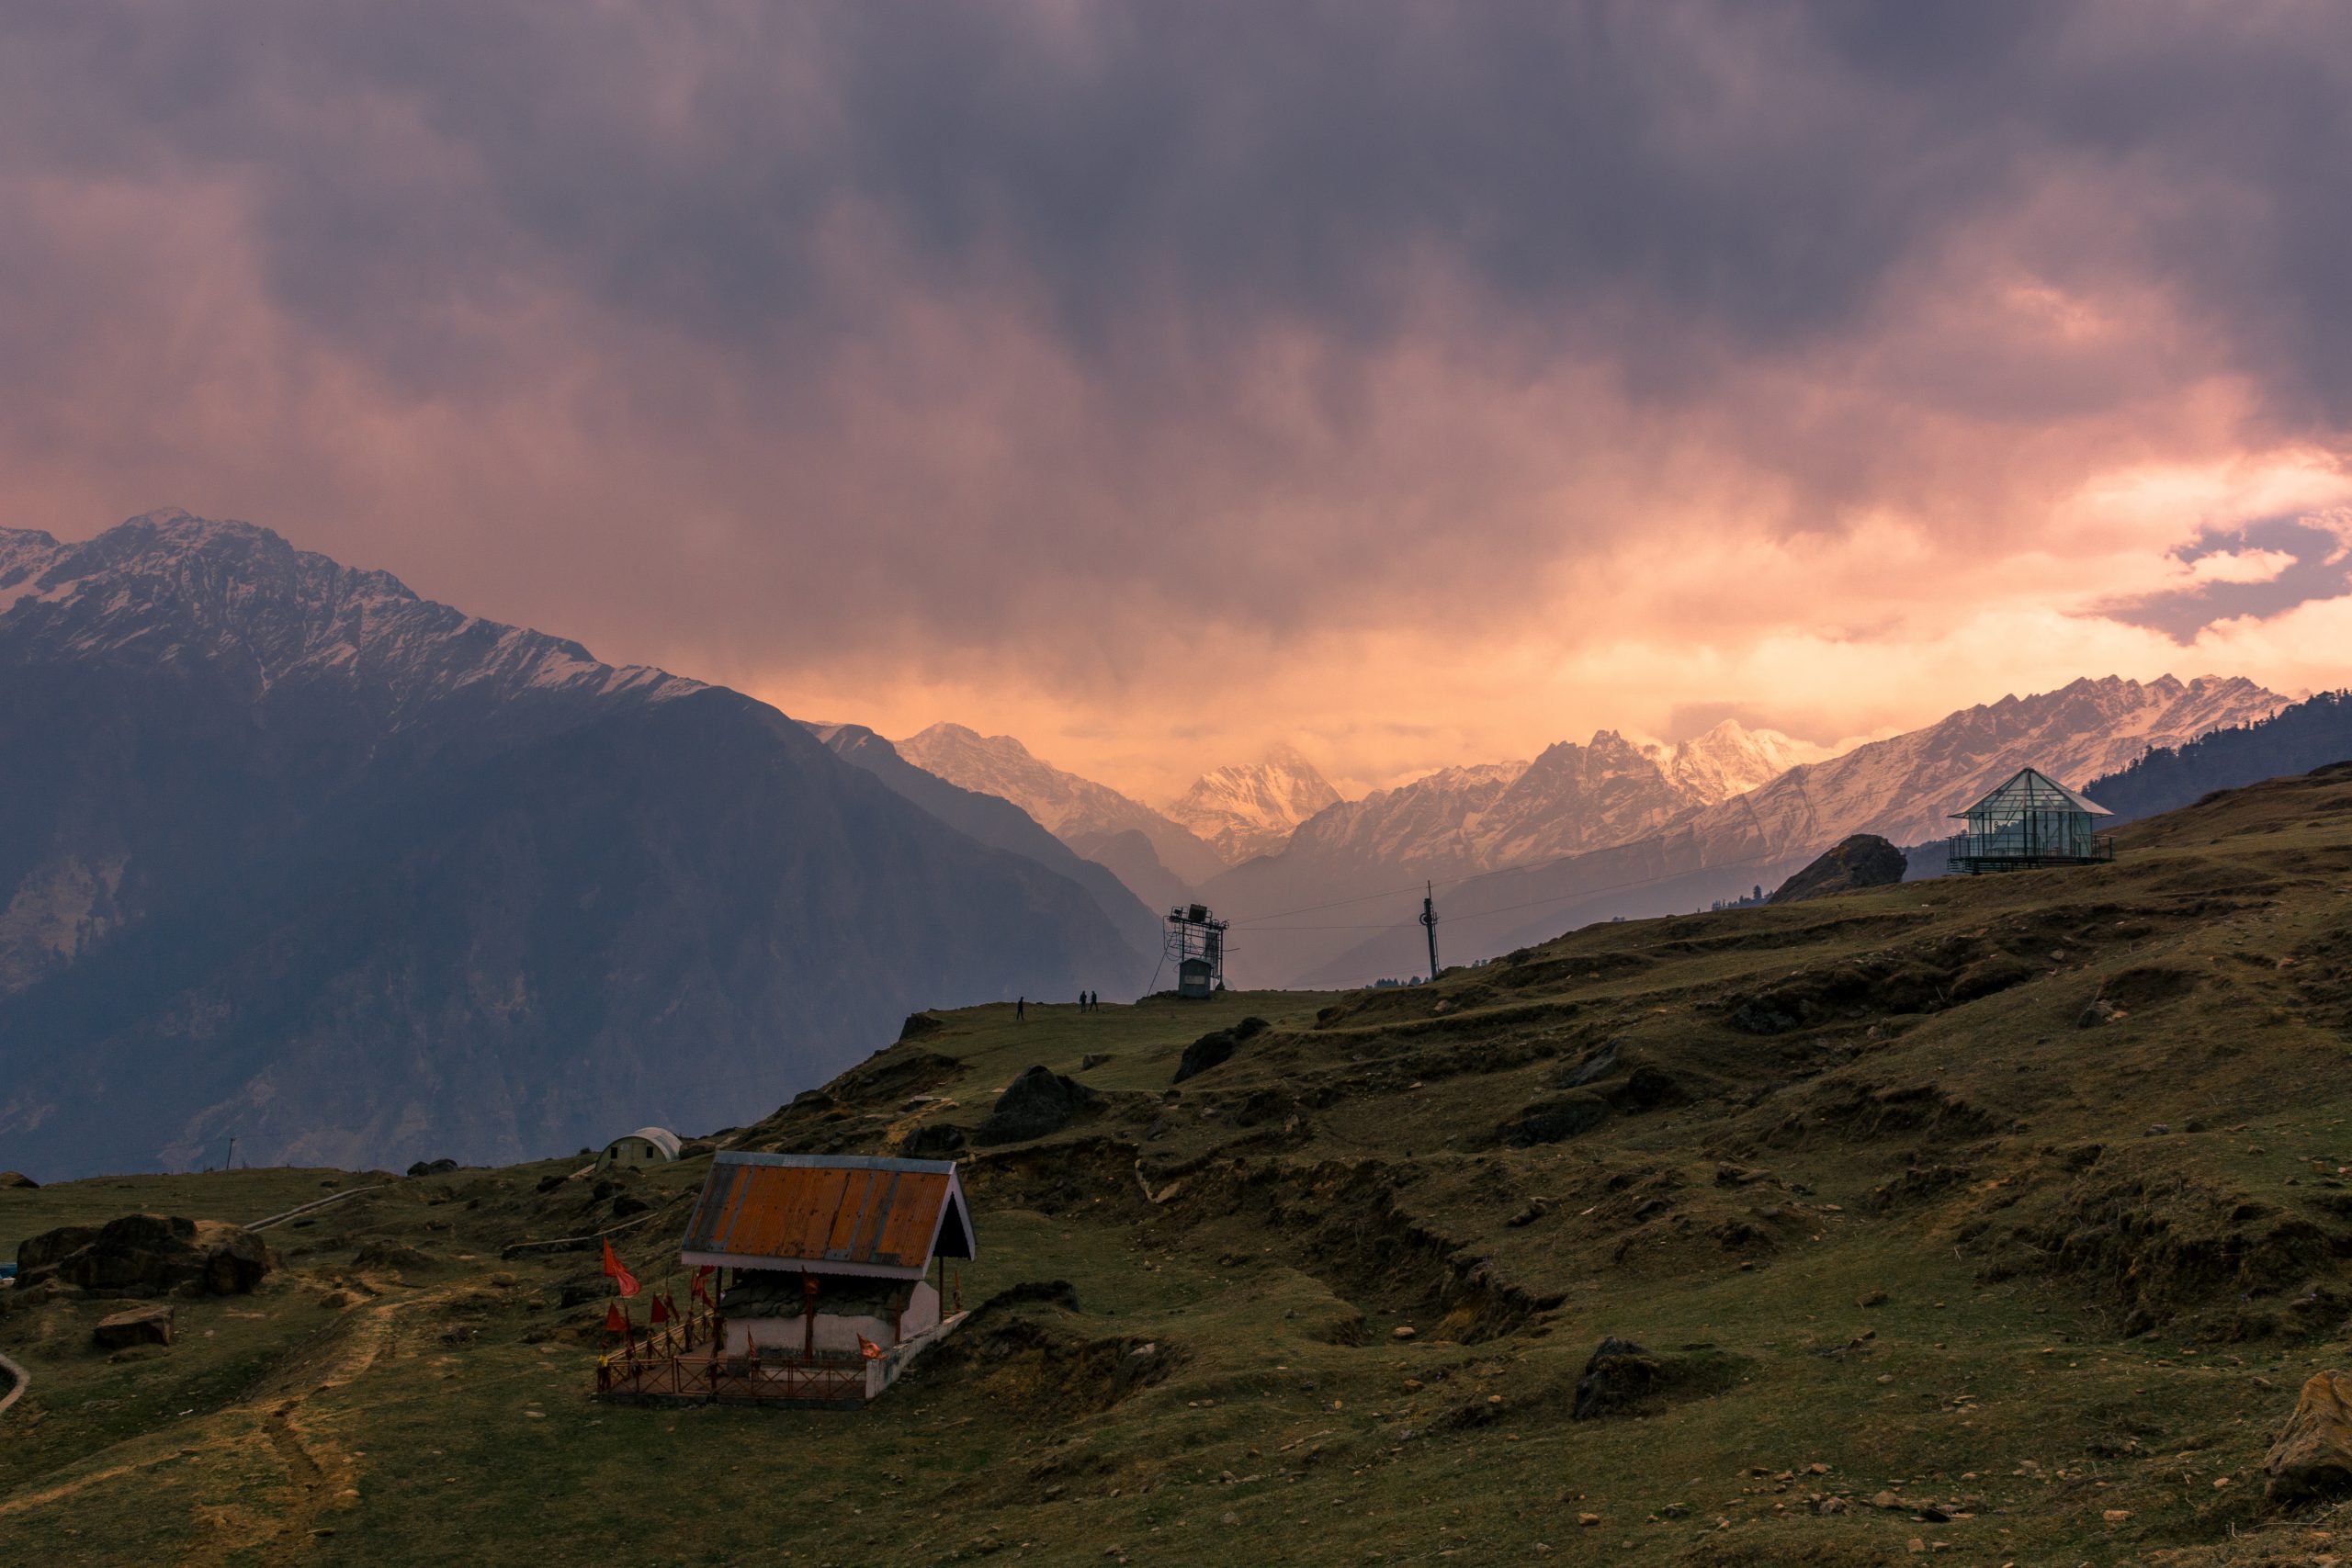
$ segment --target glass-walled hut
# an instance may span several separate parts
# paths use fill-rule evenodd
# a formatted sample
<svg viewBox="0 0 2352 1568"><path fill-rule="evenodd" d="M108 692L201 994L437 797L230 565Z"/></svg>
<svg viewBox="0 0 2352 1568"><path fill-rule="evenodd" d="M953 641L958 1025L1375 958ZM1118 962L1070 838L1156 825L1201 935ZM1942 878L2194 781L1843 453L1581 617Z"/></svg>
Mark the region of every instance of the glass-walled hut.
<svg viewBox="0 0 2352 1568"><path fill-rule="evenodd" d="M2088 798L2029 766L1955 818L1966 823L1965 830L1949 840L1951 871L1968 874L2091 863L2113 859L2112 844L2098 832L2098 820L2113 814Z"/></svg>

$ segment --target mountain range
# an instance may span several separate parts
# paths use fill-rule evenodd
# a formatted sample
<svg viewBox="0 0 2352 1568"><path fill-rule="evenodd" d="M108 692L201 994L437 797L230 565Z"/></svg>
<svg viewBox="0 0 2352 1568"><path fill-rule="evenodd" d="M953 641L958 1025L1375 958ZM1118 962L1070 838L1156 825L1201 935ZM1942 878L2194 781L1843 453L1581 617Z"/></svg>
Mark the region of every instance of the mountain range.
<svg viewBox="0 0 2352 1568"><path fill-rule="evenodd" d="M1509 952L1594 919L1683 911L1773 885L1851 833L1874 833L1905 846L1941 839L1953 814L2028 764L2075 784L2115 771L2154 747L2177 747L2217 728L2257 722L2288 705L2288 699L2243 678L2164 678L2147 683L2120 678L2080 679L2052 692L1968 707L1925 728L1859 746L1837 757L1795 765L1758 787L1681 813L1661 827L1561 858L1489 870L1441 893L1442 960L1453 964ZM1333 883L1297 872L1240 886L1237 876L1211 888L1236 924L1235 953L1271 953L1286 984L1352 984L1426 967L1410 897L1402 890L1306 918L1285 913ZM1358 864L1334 899L1372 892L1372 870ZM1260 864L1281 874L1289 853Z"/></svg>
<svg viewBox="0 0 2352 1568"><path fill-rule="evenodd" d="M1217 875L1228 863L1217 850L1182 825L1110 787L1045 763L1010 735L986 737L957 724L941 723L894 743L903 760L960 787L1008 799L1080 854L1110 867L1147 904L1162 908L1186 900L1191 888Z"/></svg>
<svg viewBox="0 0 2352 1568"><path fill-rule="evenodd" d="M266 529L162 511L79 542L0 529L0 1144L13 1163L62 1174L197 1165L220 1158L231 1135L250 1160L369 1166L441 1156L481 1161L594 1145L641 1123L716 1126L757 1113L887 1042L914 1009L1021 995L1130 994L1150 973L1132 905L1106 915L1107 880L978 815L984 802L958 801L967 833L760 702L655 670L606 666L576 644L423 600L392 577L298 550Z"/></svg>

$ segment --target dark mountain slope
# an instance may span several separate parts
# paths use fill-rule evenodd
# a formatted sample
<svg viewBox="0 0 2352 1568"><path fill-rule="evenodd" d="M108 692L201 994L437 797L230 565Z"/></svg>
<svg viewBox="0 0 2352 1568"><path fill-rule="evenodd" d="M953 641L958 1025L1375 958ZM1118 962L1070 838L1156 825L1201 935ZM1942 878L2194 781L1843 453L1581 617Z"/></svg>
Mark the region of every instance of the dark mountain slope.
<svg viewBox="0 0 2352 1568"><path fill-rule="evenodd" d="M78 547L20 534L0 542L0 1147L63 1172L201 1163L234 1131L243 1156L395 1165L426 1154L481 1160L577 1147L649 1121L723 1123L826 1077L923 1006L1138 984L1144 964L1080 887L1027 860L977 843L842 761L781 714L732 692L594 663L574 646L426 604L381 574L349 572L260 530L174 516L141 519Z"/></svg>
<svg viewBox="0 0 2352 1568"><path fill-rule="evenodd" d="M808 723L807 728L837 756L873 775L897 794L976 841L1023 856L1080 885L1133 947L1146 954L1158 953L1162 931L1160 917L1146 907L1113 870L1080 855L1009 800L958 786L906 761L889 741L863 725Z"/></svg>
<svg viewBox="0 0 2352 1568"><path fill-rule="evenodd" d="M2091 781L2084 792L2125 820L2189 805L2212 791L2240 787L2265 779L2304 772L2352 757L2352 692L2326 692L2284 708L2269 717L2202 735L2177 747L2156 747L2120 771Z"/></svg>

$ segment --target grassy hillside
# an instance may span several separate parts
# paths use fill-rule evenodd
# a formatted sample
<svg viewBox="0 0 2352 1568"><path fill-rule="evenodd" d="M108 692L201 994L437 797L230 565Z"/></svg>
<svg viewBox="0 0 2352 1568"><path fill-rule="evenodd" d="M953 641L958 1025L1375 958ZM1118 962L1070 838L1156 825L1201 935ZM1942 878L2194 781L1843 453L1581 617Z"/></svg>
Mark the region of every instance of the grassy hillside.
<svg viewBox="0 0 2352 1568"><path fill-rule="evenodd" d="M592 1252L504 1250L605 1228L642 1274L672 1254L707 1159L601 1186L570 1161L409 1180L301 1170L113 1179L0 1193L0 1240L140 1209L248 1222L337 1188L384 1184L269 1233L283 1262L259 1295L180 1303L177 1345L109 1356L88 1343L106 1302L23 1300L0 1318L0 1344L36 1381L0 1425L0 1533L25 1560L469 1563L509 1552L639 1562L1335 1563L1566 1557L1661 1563L2173 1562L2310 1562L2329 1521L2266 1511L2258 1461L2307 1373L2345 1360L2352 1232L2352 768L2240 790L2124 830L2113 866L1909 885L1814 903L1602 926L1408 991L1232 995L1210 1003L944 1013L829 1088L718 1142L749 1148L889 1150L939 1122L971 1128L1018 1071L1038 1062L1097 1088L1100 1114L1051 1138L966 1156L982 1254L959 1281L976 1318L868 1412L602 1406L586 1397L599 1322ZM1645 1346L1657 1383L1631 1407L1573 1420L1579 1374L1606 1335ZM1170 1093L1184 1045L1249 1015L1272 1026Z"/></svg>

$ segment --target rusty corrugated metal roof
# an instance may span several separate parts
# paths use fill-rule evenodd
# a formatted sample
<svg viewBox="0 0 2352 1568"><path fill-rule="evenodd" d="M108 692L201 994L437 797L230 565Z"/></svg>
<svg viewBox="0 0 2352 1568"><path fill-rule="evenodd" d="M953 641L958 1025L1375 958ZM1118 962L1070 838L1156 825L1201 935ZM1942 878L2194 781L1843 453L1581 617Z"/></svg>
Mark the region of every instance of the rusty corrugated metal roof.
<svg viewBox="0 0 2352 1568"><path fill-rule="evenodd" d="M922 1271L935 1250L952 1257L972 1256L970 1228L953 1162L820 1156L751 1155L718 1153L696 1205L682 1250L686 1255L758 1261L752 1266L839 1268L860 1271Z"/></svg>

